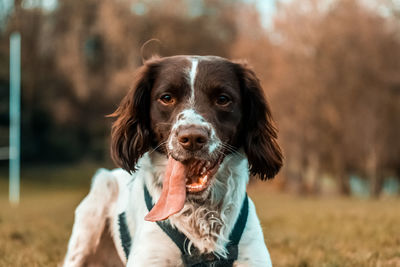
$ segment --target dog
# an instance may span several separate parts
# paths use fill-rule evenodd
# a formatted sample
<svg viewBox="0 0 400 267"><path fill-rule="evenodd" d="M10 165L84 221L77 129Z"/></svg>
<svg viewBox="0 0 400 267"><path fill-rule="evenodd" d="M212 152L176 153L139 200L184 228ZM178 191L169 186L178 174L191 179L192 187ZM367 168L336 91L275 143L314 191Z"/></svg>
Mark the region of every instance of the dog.
<svg viewBox="0 0 400 267"><path fill-rule="evenodd" d="M133 86L111 117L115 118L112 128L111 143L111 154L114 161L121 169L110 170L100 169L94 177L89 193L76 209L73 228L63 266L271 266L270 256L264 241L262 229L253 203L246 193L246 187L251 174L262 180L273 178L282 167L282 154L277 141L277 132L259 80L253 71L244 63L213 56L150 57L139 69Z"/></svg>

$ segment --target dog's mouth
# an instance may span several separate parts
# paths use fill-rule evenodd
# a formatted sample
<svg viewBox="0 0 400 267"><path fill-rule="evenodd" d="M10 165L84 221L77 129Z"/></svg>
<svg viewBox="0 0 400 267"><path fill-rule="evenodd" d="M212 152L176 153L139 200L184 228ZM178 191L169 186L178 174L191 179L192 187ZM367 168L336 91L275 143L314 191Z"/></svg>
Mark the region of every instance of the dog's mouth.
<svg viewBox="0 0 400 267"><path fill-rule="evenodd" d="M158 221L167 219L170 216L179 212L184 206L187 193L194 194L200 194L210 186L212 179L216 173L223 159L223 156L212 162L204 160L192 159L181 161L176 161L173 157L169 156L164 177L162 191L159 199L149 213L145 216L145 220L152 221Z"/></svg>
<svg viewBox="0 0 400 267"><path fill-rule="evenodd" d="M194 159L189 161L185 163L187 169L186 180L186 188L187 192L192 193L200 193L208 188L215 174L218 170L219 166L222 161L222 157L213 162Z"/></svg>

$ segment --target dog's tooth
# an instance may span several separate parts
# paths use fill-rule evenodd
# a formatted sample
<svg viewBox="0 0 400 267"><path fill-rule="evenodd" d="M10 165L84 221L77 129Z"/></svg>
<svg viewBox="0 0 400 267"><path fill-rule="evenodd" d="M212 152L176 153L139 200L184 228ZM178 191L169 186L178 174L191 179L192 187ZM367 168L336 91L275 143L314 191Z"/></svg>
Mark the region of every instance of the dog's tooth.
<svg viewBox="0 0 400 267"><path fill-rule="evenodd" d="M207 170L205 166L204 168L203 166L201 174L204 174L206 171Z"/></svg>
<svg viewBox="0 0 400 267"><path fill-rule="evenodd" d="M202 163L201 161L197 167L197 172L195 173L200 174L198 173L202 174L202 170L204 167L203 168L204 164L204 161L202 161Z"/></svg>
<svg viewBox="0 0 400 267"><path fill-rule="evenodd" d="M202 171L204 165L204 162L201 162L198 167L197 173L203 172Z"/></svg>

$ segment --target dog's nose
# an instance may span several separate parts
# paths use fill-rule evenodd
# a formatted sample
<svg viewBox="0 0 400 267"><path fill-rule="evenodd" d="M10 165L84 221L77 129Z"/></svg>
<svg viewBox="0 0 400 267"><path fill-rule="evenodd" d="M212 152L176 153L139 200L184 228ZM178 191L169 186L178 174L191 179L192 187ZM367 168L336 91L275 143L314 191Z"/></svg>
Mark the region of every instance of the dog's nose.
<svg viewBox="0 0 400 267"><path fill-rule="evenodd" d="M190 127L192 128L181 129L178 134L178 141L181 146L185 149L191 151L196 151L202 149L207 142L208 140L208 133L206 129L200 128L196 128Z"/></svg>

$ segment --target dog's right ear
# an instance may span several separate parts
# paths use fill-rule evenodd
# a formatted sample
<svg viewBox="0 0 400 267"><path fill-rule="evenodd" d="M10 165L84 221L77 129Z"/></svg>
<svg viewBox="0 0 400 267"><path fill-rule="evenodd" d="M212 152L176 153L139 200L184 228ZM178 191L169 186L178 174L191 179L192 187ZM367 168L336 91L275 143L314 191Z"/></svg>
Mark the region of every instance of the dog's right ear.
<svg viewBox="0 0 400 267"><path fill-rule="evenodd" d="M149 115L151 90L156 77L160 60L159 58L152 58L144 63L144 65L136 72L135 79L133 86L125 97L124 97L116 111L108 116L116 119L112 126L111 145L111 155L115 164L129 172L135 171L137 162L143 154L147 152L151 145L151 140L150 119Z"/></svg>
<svg viewBox="0 0 400 267"><path fill-rule="evenodd" d="M252 69L248 67L246 63L242 62L235 65L237 73L241 86L242 93L243 111L244 120L243 125L244 132L242 132L243 138L243 146L249 162L250 174L257 176L262 180L271 179L277 174L281 167L283 158L281 150L277 142L277 131L274 125L270 108L266 100L262 87L258 78Z"/></svg>

